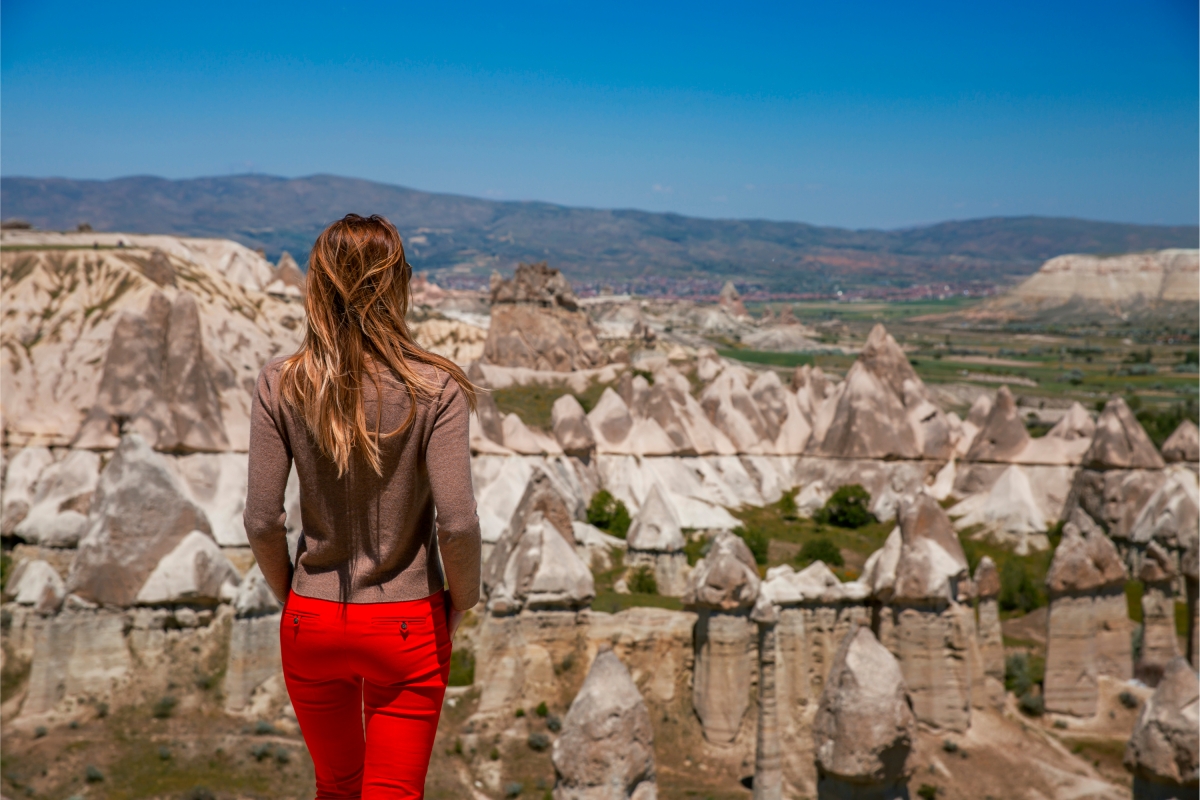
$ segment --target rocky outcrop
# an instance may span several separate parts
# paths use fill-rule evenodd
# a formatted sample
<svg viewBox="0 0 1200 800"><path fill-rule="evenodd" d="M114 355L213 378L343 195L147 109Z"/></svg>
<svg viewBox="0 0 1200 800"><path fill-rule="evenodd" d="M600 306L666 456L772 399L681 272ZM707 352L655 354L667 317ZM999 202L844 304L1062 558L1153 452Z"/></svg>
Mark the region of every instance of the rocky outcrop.
<svg viewBox="0 0 1200 800"><path fill-rule="evenodd" d="M132 605L139 591L159 562L193 531L209 534L209 524L202 510L188 499L184 489L165 464L163 457L153 451L139 435L125 435L101 475L93 500L90 527L82 539L68 579L68 590L96 603L120 606Z"/></svg>
<svg viewBox="0 0 1200 800"><path fill-rule="evenodd" d="M578 609L586 606L595 595L593 575L576 552L570 513L547 475L543 474L530 481L506 531L502 534L483 568L483 587L488 599L488 608L493 614L502 615L515 613L523 609Z"/></svg>
<svg viewBox="0 0 1200 800"><path fill-rule="evenodd" d="M1200 601L1200 543L1200 539L1193 539L1181 557L1181 571L1184 577L1188 622L1187 648L1188 658L1194 670L1200 663Z"/></svg>
<svg viewBox="0 0 1200 800"><path fill-rule="evenodd" d="M1162 448L1163 459L1168 463L1193 463L1200 462L1200 430L1197 425L1189 420L1184 420L1179 426L1164 442Z"/></svg>
<svg viewBox="0 0 1200 800"><path fill-rule="evenodd" d="M1044 689L1046 710L1089 717L1096 712L1098 676L1107 675L1124 681L1132 677L1131 626L1127 616L1124 588L1127 572L1118 552L1112 542L1086 514L1076 510L1063 528L1063 536L1048 570L1046 585L1050 595Z"/></svg>
<svg viewBox="0 0 1200 800"><path fill-rule="evenodd" d="M655 777L653 733L648 708L626 668L609 647L598 653L583 684L564 718L562 733L553 744L552 759L556 773L555 800L654 800L657 796Z"/></svg>
<svg viewBox="0 0 1200 800"><path fill-rule="evenodd" d="M970 496L948 510L958 531L981 525L978 536L985 536L1002 545L1009 546L1019 555L1026 555L1032 550L1042 551L1049 549L1049 540L1046 534L1047 522L1035 497L1028 476L1019 466L1008 466L990 489Z"/></svg>
<svg viewBox="0 0 1200 800"><path fill-rule="evenodd" d="M269 294L293 300L302 300L306 293L306 275L302 272L294 259L289 252L284 251L280 257L269 280L263 289Z"/></svg>
<svg viewBox="0 0 1200 800"><path fill-rule="evenodd" d="M861 627L844 638L834 658L813 725L814 748L818 777L818 797L841 800L845 798L902 798L908 796L907 781L913 770L911 755L916 742L917 726L900 665L890 652L876 640L869 628Z"/></svg>
<svg viewBox="0 0 1200 800"><path fill-rule="evenodd" d="M1015 400L1007 386L1001 386L980 430L975 436L966 457L967 461L1012 463L1014 459L1022 453L1029 444L1030 438L1017 409Z"/></svg>
<svg viewBox="0 0 1200 800"><path fill-rule="evenodd" d="M973 580L977 598L977 632L984 679L984 692L988 702L995 706L1003 706L1005 692L1005 657L998 605L998 597L1001 587L998 571L995 564L990 557L984 556L977 566Z"/></svg>
<svg viewBox="0 0 1200 800"><path fill-rule="evenodd" d="M1134 675L1149 686L1157 685L1168 663L1179 655L1176 635L1174 587L1178 575L1170 555L1157 542L1151 542L1146 549L1143 562L1137 576L1144 586L1141 600L1142 616L1142 635L1141 650L1134 668Z"/></svg>
<svg viewBox="0 0 1200 800"><path fill-rule="evenodd" d="M13 529L12 534L26 542L51 547L74 547L88 528L88 510L98 482L100 467L100 455L89 451L71 450L59 460L45 467L38 476L36 487L27 513Z"/></svg>
<svg viewBox="0 0 1200 800"><path fill-rule="evenodd" d="M1101 470L1081 469L1077 474L1070 488L1065 506L1064 518L1068 518L1076 509L1082 511L1103 527L1109 536L1120 543L1130 539L1138 518L1151 499L1168 481L1168 473L1164 470Z"/></svg>
<svg viewBox="0 0 1200 800"><path fill-rule="evenodd" d="M15 529L24 519L33 503L38 479L43 471L55 462L50 449L43 447L25 447L10 455L5 471L2 506L0 504L0 532L6 536L11 535Z"/></svg>
<svg viewBox="0 0 1200 800"><path fill-rule="evenodd" d="M572 395L563 395L552 405L552 430L561 448L566 454L577 457L587 457L595 448L595 441L588 418L578 400Z"/></svg>
<svg viewBox="0 0 1200 800"><path fill-rule="evenodd" d="M627 551L626 562L632 568L646 566L654 572L659 593L668 596L681 596L686 592L688 565L684 551L685 541L678 519L659 486L655 484L651 487L626 536Z"/></svg>
<svg viewBox="0 0 1200 800"><path fill-rule="evenodd" d="M726 281L721 290L718 297L718 306L732 316L740 318L748 318L749 316L741 299L740 294L732 281Z"/></svg>
<svg viewBox="0 0 1200 800"><path fill-rule="evenodd" d="M1185 466L1175 464L1164 470L1160 487L1146 500L1130 528L1128 539L1134 544L1144 546L1151 542L1156 542L1173 552L1183 551L1200 533L1200 486L1195 472Z"/></svg>
<svg viewBox="0 0 1200 800"><path fill-rule="evenodd" d="M696 654L693 683L693 704L707 740L716 744L728 744L736 738L748 709L754 670L756 644L755 627L747 615L757 599L760 583L752 554L739 536L723 531L714 540L707 555L694 569L682 602L687 606L699 610L694 643Z"/></svg>
<svg viewBox="0 0 1200 800"><path fill-rule="evenodd" d="M169 553L161 559L137 594L136 602L143 605L172 605L181 603L214 605L223 597L233 597L241 578L210 535L193 530Z"/></svg>
<svg viewBox="0 0 1200 800"><path fill-rule="evenodd" d="M597 341L595 332L586 314L579 310L577 298L560 272L542 264L520 264L512 280L505 280L493 275L491 294L491 320L483 357L490 363L505 366L557 371L567 371L603 366L607 360Z"/></svg>
<svg viewBox="0 0 1200 800"><path fill-rule="evenodd" d="M37 613L47 615L57 612L66 594L63 580L51 564L40 559L22 561L17 564L8 578L4 588L5 599L14 601L21 605L32 606Z"/></svg>
<svg viewBox="0 0 1200 800"><path fill-rule="evenodd" d="M262 615L238 617L232 620L230 629L229 652L223 685L224 708L228 713L241 714L251 710L255 692L270 680L281 678L280 655L280 638L281 618L279 612Z"/></svg>
<svg viewBox="0 0 1200 800"><path fill-rule="evenodd" d="M859 357L847 374L828 427L816 425L809 451L821 456L839 458L911 459L923 458L944 459L953 455L955 442L949 419L930 399L924 385L917 376L900 347L881 325L875 325Z"/></svg>
<svg viewBox="0 0 1200 800"><path fill-rule="evenodd" d="M52 711L63 698L75 696L90 696L106 701L115 689L127 678L133 665L133 660L124 635L126 621L124 613L105 610L90 611L66 611L48 620L35 635L27 693L20 710L23 717Z"/></svg>
<svg viewBox="0 0 1200 800"><path fill-rule="evenodd" d="M1160 469L1165 465L1162 458L1122 397L1113 397L1107 403L1096 424L1096 430L1091 446L1084 457L1084 465L1092 469L1102 470L1111 469Z"/></svg>
<svg viewBox="0 0 1200 800"><path fill-rule="evenodd" d="M255 564L242 578L234 596L233 603L235 614L238 618L256 617L281 611L281 605L272 592L263 575L259 566Z"/></svg>
<svg viewBox="0 0 1200 800"><path fill-rule="evenodd" d="M1200 679L1183 658L1176 658L1169 663L1155 692L1142 708L1124 754L1125 765L1134 775L1133 797L1155 800L1196 796L1200 783L1198 772L1200 753Z"/></svg>

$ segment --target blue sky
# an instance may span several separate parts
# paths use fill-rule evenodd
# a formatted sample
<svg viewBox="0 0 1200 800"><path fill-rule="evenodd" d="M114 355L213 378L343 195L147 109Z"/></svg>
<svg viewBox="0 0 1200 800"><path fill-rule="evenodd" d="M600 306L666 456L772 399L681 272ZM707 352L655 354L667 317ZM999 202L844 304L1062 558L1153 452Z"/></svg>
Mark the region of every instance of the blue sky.
<svg viewBox="0 0 1200 800"><path fill-rule="evenodd" d="M322 172L497 199L530 199L597 207L630 207L712 217L760 217L856 227L892 227L983 216L1037 214L1149 223L1196 223L1198 200L1198 29L1196 2L828 3L478 3L111 3L2 0L0 15L0 173L104 179L133 174L185 177L250 172L297 176Z"/></svg>

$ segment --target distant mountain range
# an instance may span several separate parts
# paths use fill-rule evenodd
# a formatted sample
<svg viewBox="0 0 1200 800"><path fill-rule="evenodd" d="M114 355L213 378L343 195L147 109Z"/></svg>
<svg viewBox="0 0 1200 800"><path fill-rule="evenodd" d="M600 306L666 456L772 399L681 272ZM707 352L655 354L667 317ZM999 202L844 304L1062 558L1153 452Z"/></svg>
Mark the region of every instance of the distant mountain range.
<svg viewBox="0 0 1200 800"><path fill-rule="evenodd" d="M494 269L509 273L518 262L547 261L576 282L652 287L656 283L705 286L727 278L775 292L824 292L834 288L901 287L919 284L1004 284L1035 271L1047 258L1066 253L1121 253L1173 247L1198 247L1198 226L1153 226L1041 217L993 218L951 222L900 230L856 230L760 220L715 220L641 211L574 208L539 202L505 202L419 191L398 186L327 175L292 179L255 175L180 180L136 176L105 181L12 177L0 178L0 209L5 220L20 218L42 229L72 229L84 222L99 230L230 238L266 252L273 259L287 249L303 264L314 238L325 225L348 212L385 214L402 231L413 267L439 275L486 276Z"/></svg>

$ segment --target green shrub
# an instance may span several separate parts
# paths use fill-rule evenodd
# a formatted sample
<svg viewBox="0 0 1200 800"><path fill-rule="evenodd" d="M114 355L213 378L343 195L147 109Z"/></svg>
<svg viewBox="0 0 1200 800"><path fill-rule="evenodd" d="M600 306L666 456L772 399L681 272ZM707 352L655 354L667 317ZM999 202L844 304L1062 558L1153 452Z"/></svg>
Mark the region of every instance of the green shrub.
<svg viewBox="0 0 1200 800"><path fill-rule="evenodd" d="M1164 442L1184 420L1188 419L1195 423L1198 417L1198 406L1196 398L1189 398L1182 402L1176 403L1164 409L1158 409L1150 407L1134 408L1135 415L1155 445L1160 448ZM1132 398L1127 398L1132 407Z"/></svg>
<svg viewBox="0 0 1200 800"><path fill-rule="evenodd" d="M875 521L875 516L869 512L870 494L859 483L839 487L827 501L823 507L814 514L814 519L821 524L828 524L843 528L856 529Z"/></svg>
<svg viewBox="0 0 1200 800"><path fill-rule="evenodd" d="M173 713L178 701L176 697L167 695L161 698L155 703L152 710L152 714L155 718L164 719L170 717Z"/></svg>
<svg viewBox="0 0 1200 800"><path fill-rule="evenodd" d="M454 648L451 655L448 686L470 686L474 684L475 660L472 652L465 648Z"/></svg>
<svg viewBox="0 0 1200 800"><path fill-rule="evenodd" d="M752 526L748 527L739 527L734 530L744 541L754 557L756 563L762 565L767 563L768 557L769 538L765 532L757 527Z"/></svg>
<svg viewBox="0 0 1200 800"><path fill-rule="evenodd" d="M517 708L515 712L515 718L522 718L526 716L525 708Z"/></svg>
<svg viewBox="0 0 1200 800"><path fill-rule="evenodd" d="M806 565L819 560L830 566L844 566L844 559L838 547L828 538L824 536L818 536L805 542L796 559L801 564Z"/></svg>
<svg viewBox="0 0 1200 800"><path fill-rule="evenodd" d="M547 704L543 701L538 704L534 712L541 718L546 718L549 712Z"/></svg>
<svg viewBox="0 0 1200 800"><path fill-rule="evenodd" d="M1030 566L1016 558L1005 560L1000 570L1001 589L998 599L1001 610L1027 613L1045 604L1045 596L1041 586L1031 573Z"/></svg>
<svg viewBox="0 0 1200 800"><path fill-rule="evenodd" d="M799 518L798 509L795 500L795 492L785 492L778 503L778 507L783 520L794 521Z"/></svg>
<svg viewBox="0 0 1200 800"><path fill-rule="evenodd" d="M658 590L656 578L652 569L649 566L643 565L635 569L629 577L628 586L631 592L642 594L657 594Z"/></svg>
<svg viewBox="0 0 1200 800"><path fill-rule="evenodd" d="M624 503L606 490L601 489L592 497L587 510L587 521L594 526L608 533L621 539L625 538L631 523L630 513Z"/></svg>
<svg viewBox="0 0 1200 800"><path fill-rule="evenodd" d="M928 784L922 784L917 792L918 796L924 800L934 800L938 793L938 787Z"/></svg>
<svg viewBox="0 0 1200 800"><path fill-rule="evenodd" d="M1030 716L1041 716L1044 712L1044 700L1042 696L1031 691L1024 694L1018 699L1018 705L1021 711Z"/></svg>
<svg viewBox="0 0 1200 800"><path fill-rule="evenodd" d="M549 748L551 742L549 737L543 733L535 731L528 736L527 741L528 747L536 752L542 752Z"/></svg>
<svg viewBox="0 0 1200 800"><path fill-rule="evenodd" d="M1031 693L1035 686L1039 686L1044 678L1044 660L1024 653L1019 652L1006 656L1005 667L1005 688L1020 697Z"/></svg>

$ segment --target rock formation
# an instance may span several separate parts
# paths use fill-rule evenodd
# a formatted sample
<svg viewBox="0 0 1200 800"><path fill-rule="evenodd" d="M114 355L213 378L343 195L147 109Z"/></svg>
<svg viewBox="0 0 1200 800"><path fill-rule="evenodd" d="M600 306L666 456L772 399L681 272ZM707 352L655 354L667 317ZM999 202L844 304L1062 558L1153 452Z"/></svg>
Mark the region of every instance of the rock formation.
<svg viewBox="0 0 1200 800"><path fill-rule="evenodd" d="M1124 591L1127 571L1114 544L1086 514L1076 509L1064 527L1062 539L1056 550L1046 578L1046 585L1050 595L1044 689L1046 710L1090 717L1097 709L1097 676L1106 675L1122 680L1132 678L1131 625L1128 619Z"/></svg>
<svg viewBox="0 0 1200 800"><path fill-rule="evenodd" d="M269 283L264 287L264 291L272 295L298 300L303 298L306 292L306 275L300 269L294 258L288 252L284 251L275 267Z"/></svg>
<svg viewBox="0 0 1200 800"><path fill-rule="evenodd" d="M1134 544L1143 547L1152 542L1157 542L1171 552L1177 553L1187 548L1190 541L1200 535L1200 486L1195 472L1185 466L1173 464L1162 473L1160 486L1144 502L1128 531L1128 540Z"/></svg>
<svg viewBox="0 0 1200 800"><path fill-rule="evenodd" d="M556 773L555 800L653 800L657 797L652 728L648 709L628 671L611 649L602 649L597 655L583 684L564 718L562 733L553 744L552 759Z"/></svg>
<svg viewBox="0 0 1200 800"><path fill-rule="evenodd" d="M890 534L883 548L870 556L864 568L862 579L875 599L884 604L879 623L879 639L899 660L918 720L948 730L966 731L970 718L972 679L972 650L977 650L973 612L958 602L969 581L968 564L949 518L932 497L921 493L902 506L899 527Z"/></svg>
<svg viewBox="0 0 1200 800"><path fill-rule="evenodd" d="M1005 694L1005 657L998 605L998 597L1001 587L999 576L996 566L990 557L984 556L977 566L973 580L977 597L978 633L979 647L985 679L984 693L988 701L995 706L1003 706Z"/></svg>
<svg viewBox="0 0 1200 800"><path fill-rule="evenodd" d="M577 609L587 606L595 595L593 576L575 550L571 515L560 495L556 492L548 475L542 473L531 480L507 528L495 545L483 569L483 586L489 609L495 615L514 614L524 609Z"/></svg>
<svg viewBox="0 0 1200 800"><path fill-rule="evenodd" d="M1014 398L1007 386L1001 386L979 432L975 435L971 446L966 456L967 461L1012 463L1028 446L1030 439L1024 423L1020 418Z"/></svg>
<svg viewBox="0 0 1200 800"><path fill-rule="evenodd" d="M859 357L847 374L831 420L821 436L816 435L822 426L816 425L810 451L819 456L842 458L876 458L885 459L948 458L953 454L954 442L947 416L932 403L924 386L913 370L902 350L881 325L875 325Z"/></svg>
<svg viewBox="0 0 1200 800"><path fill-rule="evenodd" d="M1181 571L1184 577L1188 622L1187 649L1188 659L1194 670L1200 663L1200 603L1198 599L1200 595L1200 539L1193 539L1181 557Z"/></svg>
<svg viewBox="0 0 1200 800"><path fill-rule="evenodd" d="M66 594L63 580L51 564L40 559L22 561L15 566L4 587L5 600L10 599L21 605L32 606L37 613L47 615L57 612Z"/></svg>
<svg viewBox="0 0 1200 800"><path fill-rule="evenodd" d="M732 281L726 281L719 294L718 301L718 306L732 316L739 318L748 318L749 315L741 299L740 295Z"/></svg>
<svg viewBox="0 0 1200 800"><path fill-rule="evenodd" d="M521 264L510 281L493 276L491 295L491 321L484 351L485 360L493 364L542 370L568 371L602 366L607 360L597 341L594 329L586 314L579 310L577 299L561 272L542 264Z"/></svg>
<svg viewBox="0 0 1200 800"><path fill-rule="evenodd" d="M1182 462L1193 463L1200 462L1200 432L1195 423L1185 419L1179 426L1164 442L1162 448L1162 455L1164 460L1169 463L1177 463Z"/></svg>
<svg viewBox="0 0 1200 800"><path fill-rule="evenodd" d="M1141 650L1134 669L1135 675L1149 686L1156 686L1167 664L1179 655L1176 638L1175 605L1173 587L1178 575L1169 555L1157 542L1151 542L1146 549L1145 557L1137 576L1144 586L1141 600L1143 632Z"/></svg>
<svg viewBox="0 0 1200 800"><path fill-rule="evenodd" d="M1198 767L1200 754L1200 679L1183 658L1176 658L1167 665L1157 689L1140 711L1136 725L1125 750L1124 763L1134 774L1133 797L1160 800L1195 797L1200 786Z"/></svg>
<svg viewBox="0 0 1200 800"><path fill-rule="evenodd" d="M917 726L900 665L890 652L878 642L867 627L859 627L844 638L834 658L813 725L814 746L818 778L818 796L823 799L878 798L887 799L908 797L907 781L913 769L910 758L916 740Z"/></svg>
<svg viewBox="0 0 1200 800"><path fill-rule="evenodd" d="M75 547L89 525L87 516L93 493L97 486L100 469L100 456L90 451L71 450L60 460L45 467L37 477L36 487L26 514L14 527L11 533L24 541L51 547Z"/></svg>
<svg viewBox="0 0 1200 800"><path fill-rule="evenodd" d="M1090 448L1084 456L1084 465L1092 469L1161 469L1164 465L1163 460L1140 424L1134 416L1122 397L1113 397L1107 403L1096 424L1096 431Z"/></svg>
<svg viewBox="0 0 1200 800"><path fill-rule="evenodd" d="M688 564L684 551L685 541L678 520L659 486L655 484L651 488L631 526L626 537L628 551L625 563L634 569L644 565L651 569L655 576L659 594L679 597L686 591Z"/></svg>
<svg viewBox="0 0 1200 800"><path fill-rule="evenodd" d="M21 715L36 715L51 711L64 697L92 696L104 701L128 675L133 665L133 660L124 636L126 620L123 613L106 610L65 611L50 619L37 631L34 643L27 694L21 708Z"/></svg>
<svg viewBox="0 0 1200 800"><path fill-rule="evenodd" d="M68 590L96 603L124 606L132 605L139 591L161 559L173 550L193 530L208 535L209 524L202 510L188 499L184 489L167 467L162 456L154 452L139 435L129 434L124 436L101 475L92 504L90 527L79 543L79 550L68 577Z"/></svg>
<svg viewBox="0 0 1200 800"><path fill-rule="evenodd" d="M573 395L562 395L552 406L552 428L554 435L563 451L569 455L579 457L588 457L595 449L595 440L587 417L582 407Z"/></svg>
<svg viewBox="0 0 1200 800"><path fill-rule="evenodd" d="M695 634L696 655L693 684L693 704L707 740L716 744L729 744L736 738L748 709L754 662L755 630L747 615L757 599L760 583L752 554L741 538L732 533L722 532L713 540L709 553L694 569L683 599L684 605L701 611Z"/></svg>
<svg viewBox="0 0 1200 800"><path fill-rule="evenodd" d="M1026 555L1032 550L1045 550L1049 548L1049 540L1046 534L1047 522L1035 497L1027 475L1020 467L1013 465L1006 468L990 490L967 497L949 510L950 517L955 518L954 525L959 530L982 525L979 535L984 535L1003 545L1011 546L1018 555Z"/></svg>
<svg viewBox="0 0 1200 800"><path fill-rule="evenodd" d="M782 800L783 778L783 766L778 685L778 659L777 627L781 617L780 608L761 590L750 618L757 624L758 684L758 710L755 749L755 769L753 779L754 800Z"/></svg>
<svg viewBox="0 0 1200 800"><path fill-rule="evenodd" d="M5 475L2 505L0 505L0 532L6 536L11 535L28 513L33 502L38 479L42 472L55 461L48 447L27 447L19 450L14 454L9 455Z"/></svg>
<svg viewBox="0 0 1200 800"><path fill-rule="evenodd" d="M241 578L210 535L193 530L169 553L161 559L137 594L136 601L144 605L171 605L179 603L200 604L215 604L224 595L233 596Z"/></svg>

